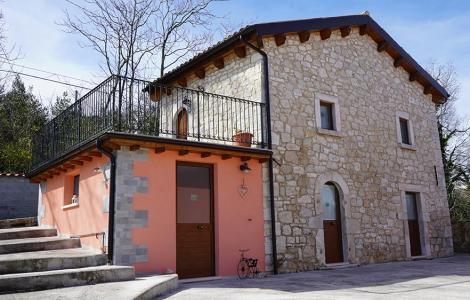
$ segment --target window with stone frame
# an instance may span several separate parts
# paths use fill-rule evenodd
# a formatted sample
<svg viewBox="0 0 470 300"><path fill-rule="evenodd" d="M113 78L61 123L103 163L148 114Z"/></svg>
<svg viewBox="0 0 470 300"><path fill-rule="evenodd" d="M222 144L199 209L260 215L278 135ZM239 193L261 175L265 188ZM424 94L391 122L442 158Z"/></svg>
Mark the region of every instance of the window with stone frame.
<svg viewBox="0 0 470 300"><path fill-rule="evenodd" d="M415 145L413 128L411 120L409 114L405 112L397 112L396 117L396 121L397 139L398 143L404 148L410 149L414 149Z"/></svg>
<svg viewBox="0 0 470 300"><path fill-rule="evenodd" d="M339 101L337 97L328 95L317 94L315 98L315 121L318 132L324 134L331 134L338 135L341 130L340 112L339 105Z"/></svg>

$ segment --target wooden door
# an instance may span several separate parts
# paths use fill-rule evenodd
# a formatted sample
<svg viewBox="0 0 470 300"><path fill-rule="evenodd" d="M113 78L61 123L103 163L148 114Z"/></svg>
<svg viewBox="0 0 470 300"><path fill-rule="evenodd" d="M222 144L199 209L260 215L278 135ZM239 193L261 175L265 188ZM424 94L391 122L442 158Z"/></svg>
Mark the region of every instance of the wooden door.
<svg viewBox="0 0 470 300"><path fill-rule="evenodd" d="M188 114L186 109L182 109L178 114L177 121L177 138L182 139L187 139L188 131Z"/></svg>
<svg viewBox="0 0 470 300"><path fill-rule="evenodd" d="M416 193L411 193L407 192L406 195L407 214L409 234L410 244L411 256L418 256L422 255L421 246L421 237L419 227L419 222L417 205L416 198Z"/></svg>
<svg viewBox="0 0 470 300"><path fill-rule="evenodd" d="M176 270L179 278L190 278L214 276L214 253L213 212L213 199L212 166L200 164L177 163L177 216L176 233L177 263Z"/></svg>
<svg viewBox="0 0 470 300"><path fill-rule="evenodd" d="M324 234L325 256L326 263L336 263L343 262L343 251L342 238L341 219L339 197L338 191L335 185L331 183L326 183L321 190L321 196L323 204L323 222Z"/></svg>

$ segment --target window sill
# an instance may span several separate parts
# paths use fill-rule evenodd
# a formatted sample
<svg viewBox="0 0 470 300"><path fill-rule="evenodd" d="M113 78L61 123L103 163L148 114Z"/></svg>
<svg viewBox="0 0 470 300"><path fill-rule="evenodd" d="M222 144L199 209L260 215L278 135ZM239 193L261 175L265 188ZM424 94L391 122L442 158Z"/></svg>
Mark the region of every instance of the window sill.
<svg viewBox="0 0 470 300"><path fill-rule="evenodd" d="M402 143L399 143L400 147L403 149L414 151L418 150L417 149L415 145L411 145Z"/></svg>
<svg viewBox="0 0 470 300"><path fill-rule="evenodd" d="M324 135L328 135L338 137L343 137L346 135L343 132L334 130L330 130L321 128L317 128L317 132L320 134Z"/></svg>
<svg viewBox="0 0 470 300"><path fill-rule="evenodd" d="M77 208L79 207L79 203L70 203L72 204L63 205L62 208L63 210L74 209L72 208Z"/></svg>

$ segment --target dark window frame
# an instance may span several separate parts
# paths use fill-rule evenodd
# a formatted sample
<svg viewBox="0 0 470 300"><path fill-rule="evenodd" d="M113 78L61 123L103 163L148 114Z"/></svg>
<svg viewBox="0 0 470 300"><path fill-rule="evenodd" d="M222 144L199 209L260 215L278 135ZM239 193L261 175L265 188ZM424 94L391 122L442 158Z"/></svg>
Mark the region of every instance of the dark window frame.
<svg viewBox="0 0 470 300"><path fill-rule="evenodd" d="M400 135L401 139L401 143L408 145L412 145L412 141L411 138L409 120L405 118L400 117L399 119Z"/></svg>
<svg viewBox="0 0 470 300"><path fill-rule="evenodd" d="M330 102L320 100L319 106L320 108L320 119L321 117L320 124L322 129L335 131L336 130L335 117L335 104ZM328 118L324 122L323 113L323 108L327 107Z"/></svg>

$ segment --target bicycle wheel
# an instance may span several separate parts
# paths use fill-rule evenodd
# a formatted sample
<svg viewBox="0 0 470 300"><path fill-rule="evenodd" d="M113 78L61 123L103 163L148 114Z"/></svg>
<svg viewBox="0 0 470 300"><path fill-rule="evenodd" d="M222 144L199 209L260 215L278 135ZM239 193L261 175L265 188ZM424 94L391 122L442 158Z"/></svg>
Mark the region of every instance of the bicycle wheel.
<svg viewBox="0 0 470 300"><path fill-rule="evenodd" d="M244 279L248 277L249 273L249 268L247 263L245 260L241 260L238 265L237 270L238 276L240 279Z"/></svg>

